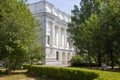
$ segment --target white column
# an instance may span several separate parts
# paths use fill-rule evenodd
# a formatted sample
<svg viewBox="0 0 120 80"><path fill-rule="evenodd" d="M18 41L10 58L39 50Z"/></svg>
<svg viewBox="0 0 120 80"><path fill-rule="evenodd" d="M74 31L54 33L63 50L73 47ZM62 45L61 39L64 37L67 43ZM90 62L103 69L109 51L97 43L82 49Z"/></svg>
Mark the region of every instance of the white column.
<svg viewBox="0 0 120 80"><path fill-rule="evenodd" d="M67 39L66 46L67 44L67 49L69 49L69 41ZM66 33L66 35L68 39L68 35Z"/></svg>
<svg viewBox="0 0 120 80"><path fill-rule="evenodd" d="M64 47L63 47L65 50L66 38L66 29L64 27Z"/></svg>
<svg viewBox="0 0 120 80"><path fill-rule="evenodd" d="M57 25L56 32L56 46L59 47L59 30Z"/></svg>
<svg viewBox="0 0 120 80"><path fill-rule="evenodd" d="M64 40L65 42L64 38L65 40L64 33L65 35L63 27L61 31L62 35L62 48L64 48L64 45L65 43Z"/></svg>
<svg viewBox="0 0 120 80"><path fill-rule="evenodd" d="M53 36L53 40L52 41L54 46L55 44L55 23L53 21L53 26L52 31L53 35L51 36Z"/></svg>
<svg viewBox="0 0 120 80"><path fill-rule="evenodd" d="M53 34L54 30L53 22L51 23L50 34L50 39L51 47L53 47L53 43L54 37L53 39L54 32Z"/></svg>
<svg viewBox="0 0 120 80"><path fill-rule="evenodd" d="M55 36L55 44L57 48L58 46L58 41L59 43L58 38L59 40L58 35L58 26L55 26L55 34L54 32Z"/></svg>
<svg viewBox="0 0 120 80"><path fill-rule="evenodd" d="M64 40L65 40L64 43L65 49L67 46L67 38L66 27L64 31L65 31L64 37L65 35Z"/></svg>
<svg viewBox="0 0 120 80"><path fill-rule="evenodd" d="M61 39L60 43L60 47L62 47L62 28L60 26L60 36L61 34L60 39Z"/></svg>
<svg viewBox="0 0 120 80"><path fill-rule="evenodd" d="M58 35L59 41L59 47L61 47L61 28L60 25L58 29L59 31L59 37Z"/></svg>

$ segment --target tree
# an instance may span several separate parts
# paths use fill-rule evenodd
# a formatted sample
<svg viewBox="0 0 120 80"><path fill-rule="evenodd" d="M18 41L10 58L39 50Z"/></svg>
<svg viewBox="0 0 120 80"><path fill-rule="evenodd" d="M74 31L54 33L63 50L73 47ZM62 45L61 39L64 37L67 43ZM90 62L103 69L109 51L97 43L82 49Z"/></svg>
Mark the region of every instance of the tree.
<svg viewBox="0 0 120 80"><path fill-rule="evenodd" d="M0 0L0 59L6 62L6 67L8 71L8 72L12 72L10 71L13 70L17 68L17 65L19 65L23 63L28 57L31 51L30 48L31 50L32 45L38 43L39 39L40 39L37 31L36 30L37 24L32 15L30 11L27 7L24 0L18 0L20 1L14 0Z"/></svg>
<svg viewBox="0 0 120 80"><path fill-rule="evenodd" d="M108 0L110 1L103 2L104 7L103 8L103 13L101 15L101 24L103 28L103 32L104 34L102 35L107 37L104 37L104 43L105 53L107 53L106 55L108 56L111 63L112 68L113 70L115 63L116 65L116 62L119 58L120 46L117 45L120 45L120 38L117 36L120 36L120 4L119 0Z"/></svg>
<svg viewBox="0 0 120 80"><path fill-rule="evenodd" d="M44 55L39 53L43 50L43 47L39 46L41 45L37 43L35 44L36 43L32 44L29 51L30 51L28 58L28 62L30 62L31 66L35 61L35 63L43 59Z"/></svg>
<svg viewBox="0 0 120 80"><path fill-rule="evenodd" d="M68 30L71 34L70 38L74 41L74 45L80 50L88 50L88 56L97 57L97 61L100 67L102 61L106 61L106 60L111 63L112 68L114 68L114 66L119 59L120 46L120 38L118 37L120 34L120 4L119 0L114 0L116 1L110 0L95 0L97 1L91 0L83 0L81 1L83 5L82 5L80 10L76 5L75 8L73 11L73 15L71 18L71 23L69 24L69 28ZM86 7L91 4L91 2L93 6L92 6ZM91 9L92 8L94 9ZM89 9L91 10L88 10Z"/></svg>
<svg viewBox="0 0 120 80"><path fill-rule="evenodd" d="M90 18L86 20L84 24L82 24L83 30L84 35L83 33L84 41L86 42L83 42L87 44L86 47L87 45L86 49L90 52L87 54L91 54L93 56L94 54L97 58L97 62L100 67L102 62L101 59L103 56L102 52L103 53L102 51L103 47L103 37L105 37L101 35L103 35L101 29L100 22L97 14L93 14L89 17ZM90 46L87 46L88 45Z"/></svg>
<svg viewBox="0 0 120 80"><path fill-rule="evenodd" d="M90 37L92 37L85 31L84 27L85 28L86 20L88 20L92 14L99 14L100 12L100 7L99 9L100 5L100 1L98 0L81 0L80 4L81 8L79 8L79 7L75 5L74 10L72 10L71 24L70 22L69 25L68 31L70 32L70 37L69 35L70 39L72 39L74 43L74 44L80 52L80 55L84 53L85 50L87 50L88 54L89 62L91 62L90 60L90 56L94 54L91 54L93 50L93 48L91 42L91 41L93 42Z"/></svg>
<svg viewBox="0 0 120 80"><path fill-rule="evenodd" d="M71 23L69 23L69 26L68 31L69 31L71 35L70 36L69 35L70 39L74 40L74 44L77 48L82 50L82 47L84 50L84 46L82 45L84 45L84 41L82 37L78 37L80 36L84 35L83 34L81 30L81 26L85 21L86 20L91 16L91 14L95 13L93 14L99 14L100 12L100 8L99 10L100 5L100 1L98 0L81 0L80 5L81 8L79 8L79 7L75 5L74 8L74 10L72 10Z"/></svg>

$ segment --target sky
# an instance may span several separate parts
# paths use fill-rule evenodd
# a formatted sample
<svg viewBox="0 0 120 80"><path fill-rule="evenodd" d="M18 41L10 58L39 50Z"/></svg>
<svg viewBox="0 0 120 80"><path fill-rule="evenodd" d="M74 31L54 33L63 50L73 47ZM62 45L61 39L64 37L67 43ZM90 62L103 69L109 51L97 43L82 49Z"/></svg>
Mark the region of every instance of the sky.
<svg viewBox="0 0 120 80"><path fill-rule="evenodd" d="M81 0L45 0L49 2L49 3L53 3L51 4L55 5L56 8L59 9L64 12L70 15L71 14L71 10L75 9L74 8L74 4L77 5L79 5L80 1ZM33 3L41 1L42 0L28 0L28 3L31 3L29 4Z"/></svg>

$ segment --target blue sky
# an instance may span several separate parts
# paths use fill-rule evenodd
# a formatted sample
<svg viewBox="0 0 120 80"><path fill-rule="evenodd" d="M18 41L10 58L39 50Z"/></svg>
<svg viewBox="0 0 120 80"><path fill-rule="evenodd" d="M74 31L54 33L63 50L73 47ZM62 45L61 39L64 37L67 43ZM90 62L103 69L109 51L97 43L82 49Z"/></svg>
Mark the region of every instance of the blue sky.
<svg viewBox="0 0 120 80"><path fill-rule="evenodd" d="M81 0L45 0L49 2L49 3L53 3L51 4L55 5L55 7L67 13L67 14L71 14L71 10L75 9L74 8L74 4L79 5L80 1ZM28 3L32 3L42 1L40 0L28 0Z"/></svg>

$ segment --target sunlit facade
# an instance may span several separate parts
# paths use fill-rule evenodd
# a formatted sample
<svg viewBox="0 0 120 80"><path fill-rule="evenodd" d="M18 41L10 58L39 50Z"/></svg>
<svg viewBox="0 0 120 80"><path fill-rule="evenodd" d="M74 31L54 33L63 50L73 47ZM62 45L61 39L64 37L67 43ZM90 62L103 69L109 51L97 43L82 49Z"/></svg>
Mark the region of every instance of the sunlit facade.
<svg viewBox="0 0 120 80"><path fill-rule="evenodd" d="M70 42L68 40L68 35L67 30L68 26L68 22L70 22L70 16L63 12L58 9L55 8L55 6L46 1L39 1L41 2L34 3L29 5L29 8L37 21L40 22L43 32L43 37L44 35L42 42L41 42L44 47L44 52L43 52L45 55L45 59L43 63L46 65L57 65L68 64L68 63L71 58L75 53L74 49L72 45L69 45Z"/></svg>

